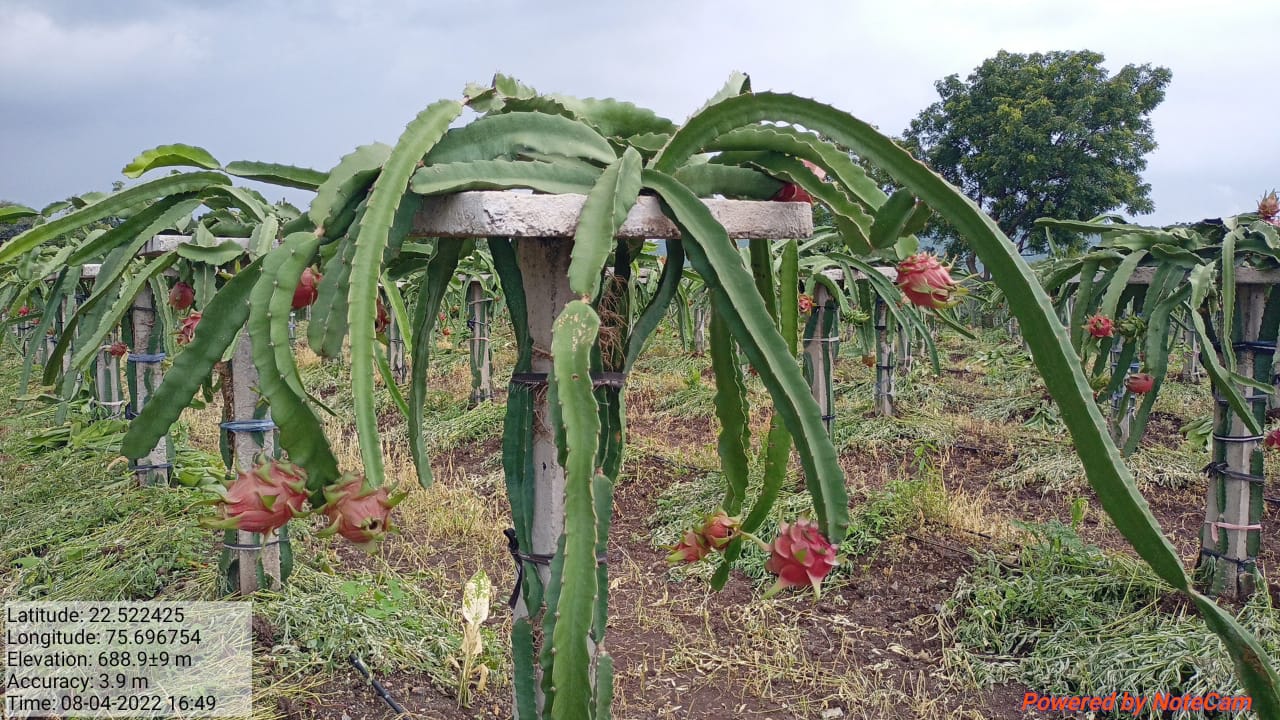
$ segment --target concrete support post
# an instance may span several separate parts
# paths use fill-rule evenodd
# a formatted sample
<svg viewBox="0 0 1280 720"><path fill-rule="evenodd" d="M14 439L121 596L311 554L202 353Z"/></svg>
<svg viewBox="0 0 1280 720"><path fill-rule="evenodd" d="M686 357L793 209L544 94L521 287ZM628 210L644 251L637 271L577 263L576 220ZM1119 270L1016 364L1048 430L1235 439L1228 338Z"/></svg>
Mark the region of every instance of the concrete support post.
<svg viewBox="0 0 1280 720"><path fill-rule="evenodd" d="M387 332L388 344L388 362L392 376L397 383L403 383L407 381L409 376L409 367L406 354L404 335L394 313L392 312Z"/></svg>
<svg viewBox="0 0 1280 720"><path fill-rule="evenodd" d="M1209 478L1197 576L1209 594L1246 600L1254 591L1256 583L1256 560L1260 546L1264 480L1262 438L1251 433L1242 418L1233 411L1218 392L1215 409L1212 460L1207 469ZM1266 303L1267 287L1259 285L1238 285L1236 297L1239 327L1238 333L1224 332L1223 342L1234 342L1239 373L1259 379L1270 375L1275 342L1259 342L1259 332ZM1256 420L1265 425L1267 395L1250 386L1237 383L1236 388L1244 397Z"/></svg>
<svg viewBox="0 0 1280 720"><path fill-rule="evenodd" d="M839 306L825 284L819 283L814 287L813 307L805 327L803 353L804 371L813 395L819 406L825 427L829 436L833 435L834 413L834 392L833 375L840 340Z"/></svg>
<svg viewBox="0 0 1280 720"><path fill-rule="evenodd" d="M887 307L883 299L877 297L875 303L875 312L874 319L876 331L876 377L874 397L874 411L877 416L890 417L894 416L894 352L889 330L890 318Z"/></svg>
<svg viewBox="0 0 1280 720"><path fill-rule="evenodd" d="M258 374L252 360L252 342L248 334L242 334L230 362L230 375L225 381L231 384L230 392L224 389L224 397L231 398L230 421L222 423L222 430L228 434L236 470L241 472L251 470L262 456L275 457L274 424L257 391ZM247 596L261 589L279 589L288 576L292 563L286 526L275 532L264 534L242 531L229 531L224 534L224 545L220 566L225 591Z"/></svg>
<svg viewBox="0 0 1280 720"><path fill-rule="evenodd" d="M490 338L490 320L492 309L492 299L487 295L480 279L474 278L468 280L466 287L466 298L468 314L468 324L471 336L469 341L472 388L469 406L474 407L493 398L493 392L491 371L492 365L492 354Z"/></svg>
<svg viewBox="0 0 1280 720"><path fill-rule="evenodd" d="M553 325L563 308L576 297L569 287L567 277L573 243L557 238L522 238L516 242L516 255L527 297L529 334L533 350L531 368L532 373L550 373L553 365L550 351ZM550 422L546 392L535 392L531 443L533 468L535 473L530 547L526 552L537 555L554 556L565 525L565 471L559 463L553 428ZM513 612L515 620L532 615L522 596ZM550 566L537 564L537 571L544 588L550 583ZM541 682L538 678L538 706L542 707ZM589 637L587 641L594 655L595 649Z"/></svg>
<svg viewBox="0 0 1280 720"><path fill-rule="evenodd" d="M162 363L165 358L163 336L164 328L158 321L154 296L149 286L144 286L134 300L131 311L132 345L127 360L132 383L132 413L140 412L146 405L154 391L163 379ZM168 434L160 438L155 446L147 456L138 460L132 466L137 482L141 485L168 485L171 467ZM132 416L126 411L126 417Z"/></svg>

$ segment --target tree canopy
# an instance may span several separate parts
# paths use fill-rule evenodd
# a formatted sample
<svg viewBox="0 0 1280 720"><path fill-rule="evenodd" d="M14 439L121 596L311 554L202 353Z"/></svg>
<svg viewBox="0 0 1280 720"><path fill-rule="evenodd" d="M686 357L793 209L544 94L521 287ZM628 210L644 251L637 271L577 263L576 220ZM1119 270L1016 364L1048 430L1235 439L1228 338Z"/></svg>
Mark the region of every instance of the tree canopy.
<svg viewBox="0 0 1280 720"><path fill-rule="evenodd" d="M978 202L1025 254L1046 251L1046 237L1032 228L1038 217L1084 220L1117 209L1136 214L1153 212L1149 186L1139 175L1147 166L1146 157L1156 146L1149 115L1163 100L1172 75L1168 68L1128 64L1112 77L1103 65L1104 55L1089 50L1020 54L1003 51L981 63L964 81L955 73L934 84L941 99L923 110L904 133L907 146L934 169ZM949 253L971 260L972 254L954 229L938 221L931 229Z"/></svg>

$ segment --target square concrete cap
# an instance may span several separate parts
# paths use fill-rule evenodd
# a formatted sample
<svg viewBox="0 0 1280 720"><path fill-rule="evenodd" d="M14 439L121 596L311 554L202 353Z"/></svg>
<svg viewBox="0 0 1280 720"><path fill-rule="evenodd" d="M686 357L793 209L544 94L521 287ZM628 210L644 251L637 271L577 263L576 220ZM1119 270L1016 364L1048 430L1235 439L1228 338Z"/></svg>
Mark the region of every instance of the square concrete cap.
<svg viewBox="0 0 1280 720"><path fill-rule="evenodd" d="M424 198L410 235L421 237L535 237L572 239L587 196L578 194L540 195L503 191L471 191L449 195ZM811 205L806 203L709 199L703 201L717 221L736 239L788 239L809 237L813 233ZM675 239L680 237L679 229L663 214L657 197L641 196L617 235L624 239Z"/></svg>

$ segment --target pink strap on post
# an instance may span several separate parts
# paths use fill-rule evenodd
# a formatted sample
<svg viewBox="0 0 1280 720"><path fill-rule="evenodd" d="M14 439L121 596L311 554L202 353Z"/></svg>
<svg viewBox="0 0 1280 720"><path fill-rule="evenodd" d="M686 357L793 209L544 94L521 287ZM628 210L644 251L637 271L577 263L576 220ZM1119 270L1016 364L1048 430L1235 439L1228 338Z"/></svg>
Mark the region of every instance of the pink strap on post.
<svg viewBox="0 0 1280 720"><path fill-rule="evenodd" d="M1246 531L1253 530L1262 530L1261 524L1244 525L1222 522L1205 522L1211 527L1211 540L1216 543L1219 539L1218 528L1229 530L1242 530Z"/></svg>

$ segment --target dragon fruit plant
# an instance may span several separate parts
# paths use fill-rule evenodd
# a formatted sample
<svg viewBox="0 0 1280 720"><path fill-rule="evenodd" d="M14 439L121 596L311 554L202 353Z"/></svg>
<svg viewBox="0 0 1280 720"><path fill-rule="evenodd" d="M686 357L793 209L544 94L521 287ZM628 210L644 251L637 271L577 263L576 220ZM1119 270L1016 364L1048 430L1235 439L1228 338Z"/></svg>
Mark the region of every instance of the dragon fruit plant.
<svg viewBox="0 0 1280 720"><path fill-rule="evenodd" d="M1103 506L1142 557L1170 584L1187 594L1224 641L1259 713L1280 716L1280 698L1267 656L1224 609L1195 591L1173 547L1164 539L1114 448L1081 367L1047 297L1014 246L976 205L870 125L828 105L793 95L752 91L745 75L737 74L683 125L626 102L543 94L502 75L489 86L469 86L463 99L434 102L413 119L394 145L362 145L326 173L258 163L220 165L199 148L165 146L144 154L133 169L184 166L196 169L141 183L28 231L0 247L0 264L102 217L145 206L114 236L72 256L72 263L94 259L115 242L133 242L178 204L216 196L216 207L251 204L275 219L250 229L251 258L206 301L199 329L125 438L125 455L144 454L178 417L242 327L247 329L260 384L290 462L305 469L311 508L329 505L335 532L371 539L387 526L383 446L375 404L375 373L390 374L376 339L379 297L389 293L388 269L418 266L406 336L412 334L411 374L406 402L410 450L422 484L432 479L422 429L430 355L437 314L471 241L409 237L420 198L480 188L584 194L566 277L575 299L563 306L551 332L548 383L513 382L508 393L503 459L516 545L530 549L535 515L534 407L544 397L564 478L563 533L548 569L526 564L511 635L516 717L607 718L612 696L612 663L604 647L609 587L607 566L597 561L608 545L613 485L620 472L626 436L622 383L593 383L593 372L625 376L676 296L687 259L709 292L709 350L715 375L720 459L728 483L721 509L742 521L711 584L722 586L747 537L768 517L795 448L812 503L812 520L791 522L771 561L784 583L821 581L848 526L848 498L837 456L797 361L799 245L790 241L777 268L768 239L749 240L745 256L700 198L770 200L790 184L828 212L847 254L863 259L897 247L923 211L935 212L964 235L1007 298ZM360 483L344 477L288 347L288 315L303 272L318 263L321 269L307 340L326 357L351 346L350 381L361 456ZM630 269L643 244L614 237L641 194L655 195L682 237L669 243L657 289L638 312L629 308ZM498 237L487 241L516 337L516 374L532 375L534 353L527 313L530 296L516 258L524 240ZM776 409L765 439L763 482L748 484L750 434L740 352L757 372ZM244 191L230 187L230 175L311 188L316 194L307 212L285 220ZM931 261L917 257L907 268L905 286L935 307L952 302L959 291ZM900 189L889 196L852 160L854 156L881 169ZM479 117L455 127L467 107Z"/></svg>

